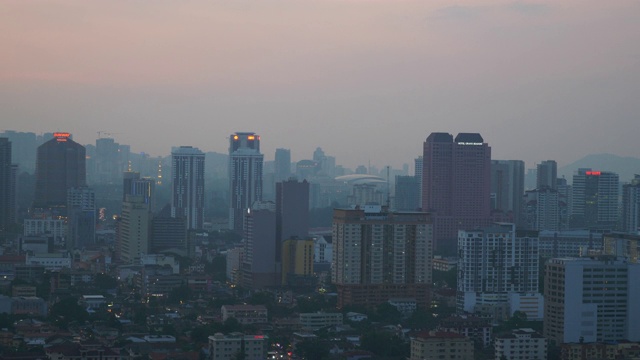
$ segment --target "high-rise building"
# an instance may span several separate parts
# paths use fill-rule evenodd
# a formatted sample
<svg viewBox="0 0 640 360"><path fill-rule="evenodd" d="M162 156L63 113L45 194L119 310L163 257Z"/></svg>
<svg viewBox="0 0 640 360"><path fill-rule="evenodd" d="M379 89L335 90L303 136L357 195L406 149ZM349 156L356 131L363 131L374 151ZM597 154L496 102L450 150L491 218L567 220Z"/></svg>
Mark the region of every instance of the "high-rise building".
<svg viewBox="0 0 640 360"><path fill-rule="evenodd" d="M277 148L275 152L275 181L277 182L282 181L288 179L291 174L291 154L289 149Z"/></svg>
<svg viewBox="0 0 640 360"><path fill-rule="evenodd" d="M89 248L95 245L96 213L95 194L93 190L87 187L77 187L68 189L67 194L67 240L66 244L68 250Z"/></svg>
<svg viewBox="0 0 640 360"><path fill-rule="evenodd" d="M144 200L150 207L152 211L155 209L155 187L156 181L150 178L141 178L139 172L127 171L123 173L123 201L125 201L127 195L136 196L142 196Z"/></svg>
<svg viewBox="0 0 640 360"><path fill-rule="evenodd" d="M623 185L622 190L622 212L621 231L632 234L640 234L640 175L635 175L634 179L628 184Z"/></svg>
<svg viewBox="0 0 640 360"><path fill-rule="evenodd" d="M300 181L293 179L277 183L276 188L276 256L279 262L282 251L281 244L286 240L294 238L304 239L308 237L309 229L309 184L306 180Z"/></svg>
<svg viewBox="0 0 640 360"><path fill-rule="evenodd" d="M520 160L491 160L491 184L492 206L492 210L496 210L506 214L511 214L514 224L521 225L522 209L522 197L524 193L524 162Z"/></svg>
<svg viewBox="0 0 640 360"><path fill-rule="evenodd" d="M252 289L257 289L280 285L280 270L277 265L276 260L276 205L272 202L268 202L256 201L251 208L246 210L244 220L244 243L243 264L242 268L243 276L243 286Z"/></svg>
<svg viewBox="0 0 640 360"><path fill-rule="evenodd" d="M127 169L127 165L121 155L121 151L120 144L116 143L113 138L100 138L96 140L95 155L91 160L92 165L92 183L103 184L113 184L119 182L123 172Z"/></svg>
<svg viewBox="0 0 640 360"><path fill-rule="evenodd" d="M153 216L151 221L150 250L153 253L157 253L164 250L173 249L177 249L187 251L187 232L186 219L181 217L177 218L171 216L171 208L168 203L162 210Z"/></svg>
<svg viewBox="0 0 640 360"><path fill-rule="evenodd" d="M555 344L570 343L612 342L621 340L640 341L640 288L637 284L637 280L640 276L640 264L632 264L625 259L612 256L550 259L545 265L544 294L545 301L544 314L543 335Z"/></svg>
<svg viewBox="0 0 640 360"><path fill-rule="evenodd" d="M536 185L537 189L541 189L546 187L553 189L557 189L557 165L556 161L552 160L546 160L537 165L536 180Z"/></svg>
<svg viewBox="0 0 640 360"><path fill-rule="evenodd" d="M615 228L617 224L619 216L619 178L618 174L612 172L598 171L594 171L590 169L579 169L577 173L573 177L573 198L571 219L573 227L579 227L602 230L611 230Z"/></svg>
<svg viewBox="0 0 640 360"><path fill-rule="evenodd" d="M262 194L263 156L260 152L260 137L254 133L250 132L239 132L230 135L229 160L230 198L229 221L229 228L240 234L243 233L243 220L246 210L251 208L252 204L256 201L262 200Z"/></svg>
<svg viewBox="0 0 640 360"><path fill-rule="evenodd" d="M549 187L544 187L539 189L526 191L524 195L524 214L523 225L526 229L539 231L544 230L553 230L558 231L566 228L566 218L562 217L561 205L565 205L559 201L559 192Z"/></svg>
<svg viewBox="0 0 640 360"><path fill-rule="evenodd" d="M428 300L429 285L431 281L432 243L432 224L429 214L422 212L392 212L378 205L366 205L362 208L348 209L335 209L333 221L333 248L332 281L338 287L338 306L342 307L349 304L356 304L368 306L376 306L393 298L415 298L418 304L425 305Z"/></svg>
<svg viewBox="0 0 640 360"><path fill-rule="evenodd" d="M403 176L397 175L395 179L395 185L394 208L400 211L417 211L422 205L419 203L420 193L419 183L417 177L413 176Z"/></svg>
<svg viewBox="0 0 640 360"><path fill-rule="evenodd" d="M132 264L137 263L142 254L149 254L149 247L151 216L149 206L141 196L128 196L122 205L122 212L119 223L118 234L118 245L120 260L125 263Z"/></svg>
<svg viewBox="0 0 640 360"><path fill-rule="evenodd" d="M475 306L510 302L511 295L523 294L525 296L538 295L539 312L542 312L542 298L538 293L539 256L537 232L529 232L515 231L515 224L497 223L489 227L477 230L459 230L458 245L459 254L458 265L457 298L457 307L459 312L474 312ZM532 309L533 314L528 314L530 318L535 317L536 310ZM511 308L512 312L519 309Z"/></svg>
<svg viewBox="0 0 640 360"><path fill-rule="evenodd" d="M172 151L172 204L171 213L173 217L182 217L186 219L188 229L202 229L204 221L204 168L205 156L199 149L189 146L182 146Z"/></svg>
<svg viewBox="0 0 640 360"><path fill-rule="evenodd" d="M67 190L70 188L86 186L86 167L85 148L71 139L71 135L68 133L54 133L54 137L50 140L39 146L37 150L36 171L36 184L34 206L36 208L50 208L65 207L67 202Z"/></svg>
<svg viewBox="0 0 640 360"><path fill-rule="evenodd" d="M282 284L290 286L310 286L314 285L314 280L313 276L314 270L314 243L313 239L309 238L304 239L300 238L293 238L282 241Z"/></svg>
<svg viewBox="0 0 640 360"><path fill-rule="evenodd" d="M0 138L0 238L4 235L9 226L16 221L16 178L17 166L12 164L12 142L3 137L4 138Z"/></svg>
<svg viewBox="0 0 640 360"><path fill-rule="evenodd" d="M418 158L414 159L414 175L418 183L419 192L418 196L419 206L422 207L422 191L423 185L422 187L423 175L423 167L424 163L423 156L419 156Z"/></svg>
<svg viewBox="0 0 640 360"><path fill-rule="evenodd" d="M36 159L36 149L39 144L35 133L29 132L18 132L8 130L0 133L0 137L6 137L11 144L12 150L12 154L11 163L17 165L21 172L27 172L33 174L35 169Z"/></svg>
<svg viewBox="0 0 640 360"><path fill-rule="evenodd" d="M434 239L436 249L450 251L455 249L458 230L485 226L490 223L491 155L491 148L484 141L481 135L476 133L460 133L454 139L452 135L447 133L431 133L424 143L422 189L422 210L434 213Z"/></svg>

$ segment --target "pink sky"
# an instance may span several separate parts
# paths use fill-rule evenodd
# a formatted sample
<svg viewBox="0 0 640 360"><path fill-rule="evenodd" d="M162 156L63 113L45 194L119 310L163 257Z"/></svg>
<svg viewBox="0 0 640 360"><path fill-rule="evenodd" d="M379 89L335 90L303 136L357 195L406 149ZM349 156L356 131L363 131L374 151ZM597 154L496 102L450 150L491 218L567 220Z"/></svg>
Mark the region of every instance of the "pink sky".
<svg viewBox="0 0 640 360"><path fill-rule="evenodd" d="M640 157L636 138L640 129L638 95L640 88L640 4L636 1L563 1L533 2L473 1L453 3L449 1L293 1L216 1L0 1L0 129L42 132L67 129L80 143L93 143L98 131L117 133L116 141L132 144L132 149L165 156L173 145L195 145L206 151L227 152L227 136L234 131L254 131L262 135L262 150L270 160L276 147L291 148L294 160L309 158L317 145L349 167L370 162L398 167L420 154L423 140L432 131L480 132L493 148L494 159L524 159L529 167L543 159L557 159L561 165L588 154L605 152Z"/></svg>

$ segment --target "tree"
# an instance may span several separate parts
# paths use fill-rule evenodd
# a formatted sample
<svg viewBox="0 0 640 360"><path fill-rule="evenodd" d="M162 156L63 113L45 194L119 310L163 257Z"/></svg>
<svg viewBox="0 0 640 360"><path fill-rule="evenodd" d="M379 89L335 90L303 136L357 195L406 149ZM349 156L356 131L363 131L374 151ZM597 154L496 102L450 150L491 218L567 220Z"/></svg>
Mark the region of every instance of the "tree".
<svg viewBox="0 0 640 360"><path fill-rule="evenodd" d="M76 299L72 297L68 297L59 301L51 307L49 315L50 320L60 327L65 328L72 322L77 322L82 323L88 319L89 315L82 306L79 305Z"/></svg>
<svg viewBox="0 0 640 360"><path fill-rule="evenodd" d="M370 332L362 336L361 344L361 348L370 351L378 356L401 358L407 358L410 354L409 344L405 342L399 337L396 335L384 332Z"/></svg>
<svg viewBox="0 0 640 360"><path fill-rule="evenodd" d="M299 356L303 359L310 360L320 360L328 358L329 354L329 350L328 346L321 341L316 339L311 340L304 340L300 342L295 346L295 350L298 356Z"/></svg>

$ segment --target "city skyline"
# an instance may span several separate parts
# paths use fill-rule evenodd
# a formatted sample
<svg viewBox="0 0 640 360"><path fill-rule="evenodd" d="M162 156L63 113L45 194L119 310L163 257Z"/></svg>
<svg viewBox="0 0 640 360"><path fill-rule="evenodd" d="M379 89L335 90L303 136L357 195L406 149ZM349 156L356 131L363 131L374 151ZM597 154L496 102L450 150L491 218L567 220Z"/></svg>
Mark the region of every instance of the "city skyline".
<svg viewBox="0 0 640 360"><path fill-rule="evenodd" d="M302 4L283 0L266 3L220 1L167 4L97 4L69 1L54 5L8 1L0 4L0 17L7 34L0 42L8 55L0 59L0 114L3 129L38 132L61 130L74 133L79 143L92 143L97 132L110 132L118 142L132 144L132 151L167 155L171 146L185 144L225 154L225 135L240 130L255 131L264 137L263 151L269 161L278 147L292 149L293 159L306 159L318 145L349 168L372 162L400 167L420 154L420 144L430 132L479 132L493 146L495 159L520 159L531 165L545 159L555 159L560 167L586 154L611 153L623 156L637 156L634 135L640 128L636 115L640 109L633 96L639 91L638 48L631 46L640 29L636 20L640 5L636 2L511 2L505 1L451 2L326 0Z"/></svg>

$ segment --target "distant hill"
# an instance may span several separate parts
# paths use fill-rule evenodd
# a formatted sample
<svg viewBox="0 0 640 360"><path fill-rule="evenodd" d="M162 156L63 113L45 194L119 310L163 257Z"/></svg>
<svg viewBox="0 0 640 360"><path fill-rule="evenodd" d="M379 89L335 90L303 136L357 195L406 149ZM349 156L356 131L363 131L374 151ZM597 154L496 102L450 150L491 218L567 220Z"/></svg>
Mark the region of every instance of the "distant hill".
<svg viewBox="0 0 640 360"><path fill-rule="evenodd" d="M634 176L634 174L640 174L640 158L628 157L623 157L611 154L592 154L586 156L583 158L558 169L558 177L564 176L570 184L572 181L572 177L579 168L591 168L594 170L615 172L619 174L621 183L629 182Z"/></svg>

